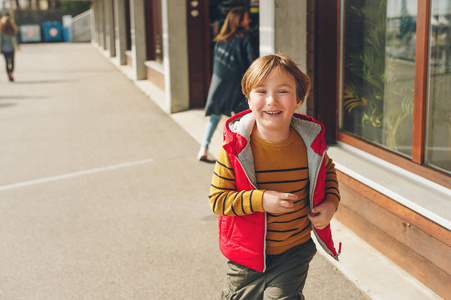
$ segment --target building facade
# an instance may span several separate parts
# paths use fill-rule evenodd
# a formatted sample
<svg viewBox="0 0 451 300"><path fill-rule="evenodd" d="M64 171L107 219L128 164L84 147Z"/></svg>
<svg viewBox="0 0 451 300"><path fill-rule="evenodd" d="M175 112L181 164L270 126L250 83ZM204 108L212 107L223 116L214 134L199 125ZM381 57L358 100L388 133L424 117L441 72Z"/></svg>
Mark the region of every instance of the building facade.
<svg viewBox="0 0 451 300"><path fill-rule="evenodd" d="M228 10L233 6L244 5L249 7L254 28L259 33L259 55L281 52L294 58L313 80L311 92L301 112L316 118L325 124L327 141L330 145L330 155L336 163L342 195L342 203L336 215L337 219L444 299L451 298L449 287L451 280L451 96L451 60L447 58L451 51L451 0L395 0L373 1L344 0L340 1L286 0L93 0L94 22L93 41L116 64L129 66L133 79L149 81L156 95L155 100L164 111L170 113L204 107L210 79L212 40Z"/></svg>

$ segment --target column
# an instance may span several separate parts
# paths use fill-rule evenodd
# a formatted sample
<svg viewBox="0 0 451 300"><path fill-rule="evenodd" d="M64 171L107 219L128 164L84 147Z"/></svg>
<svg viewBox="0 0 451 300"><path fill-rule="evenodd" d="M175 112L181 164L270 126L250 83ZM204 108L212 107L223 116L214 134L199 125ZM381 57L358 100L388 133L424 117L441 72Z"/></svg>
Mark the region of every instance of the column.
<svg viewBox="0 0 451 300"><path fill-rule="evenodd" d="M110 58L111 57L115 57L116 55L115 45L114 24L114 23L113 0L105 0L104 4L105 24L105 33L106 49L108 50Z"/></svg>
<svg viewBox="0 0 451 300"><path fill-rule="evenodd" d="M267 54L275 53L274 33L275 27L274 21L275 15L275 0L260 0L259 23L259 36L260 44L259 46L260 56L269 55Z"/></svg>
<svg viewBox="0 0 451 300"><path fill-rule="evenodd" d="M299 66L302 71L307 72L307 0L260 0L260 54L261 56L273 53L279 53L287 55L293 58ZM303 105L299 110L299 112L306 114L306 105Z"/></svg>
<svg viewBox="0 0 451 300"><path fill-rule="evenodd" d="M275 50L291 56L300 66L302 71L306 72L307 68L307 0L275 0L276 9L275 10L275 24L274 40Z"/></svg>
<svg viewBox="0 0 451 300"><path fill-rule="evenodd" d="M98 43L98 44L101 49L105 49L106 45L105 44L105 35L104 16L104 0L98 0L97 10L98 34L98 38L99 36Z"/></svg>
<svg viewBox="0 0 451 300"><path fill-rule="evenodd" d="M189 86L187 32L186 0L161 0L162 10L163 50L163 60L165 80L165 89L166 101L168 105L167 109L170 113L182 111L189 109ZM170 10L169 8L170 1Z"/></svg>
<svg viewBox="0 0 451 300"><path fill-rule="evenodd" d="M116 53L117 63L120 65L126 65L126 57L125 53L126 49L126 27L125 4L125 0L114 0L114 9L115 39Z"/></svg>
<svg viewBox="0 0 451 300"><path fill-rule="evenodd" d="M144 0L130 0L131 24L131 44L133 75L135 80L141 80L146 78L146 69L144 63L146 59L146 37Z"/></svg>

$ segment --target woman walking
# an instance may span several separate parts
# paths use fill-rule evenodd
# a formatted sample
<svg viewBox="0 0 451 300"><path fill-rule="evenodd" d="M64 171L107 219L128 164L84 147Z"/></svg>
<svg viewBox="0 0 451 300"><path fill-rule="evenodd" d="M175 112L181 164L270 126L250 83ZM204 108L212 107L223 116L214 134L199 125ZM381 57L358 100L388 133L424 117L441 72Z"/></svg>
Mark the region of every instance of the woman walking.
<svg viewBox="0 0 451 300"><path fill-rule="evenodd" d="M249 32L251 20L247 9L243 7L236 7L229 11L219 33L214 39L216 43L214 51L213 72L209 89L205 111L205 115L210 117L206 127L200 150L197 157L201 161L208 161L207 155L212 136L220 120L222 115L231 116L232 112L236 113L245 109L246 105L241 89L241 79L249 66L258 56L252 35Z"/></svg>
<svg viewBox="0 0 451 300"><path fill-rule="evenodd" d="M13 20L11 20L9 16L3 16L0 20L0 46L1 52L5 58L6 70L8 75L9 81L13 82L14 80L13 74L14 68L14 58L15 48L17 44L15 35L17 34L18 30L16 25Z"/></svg>

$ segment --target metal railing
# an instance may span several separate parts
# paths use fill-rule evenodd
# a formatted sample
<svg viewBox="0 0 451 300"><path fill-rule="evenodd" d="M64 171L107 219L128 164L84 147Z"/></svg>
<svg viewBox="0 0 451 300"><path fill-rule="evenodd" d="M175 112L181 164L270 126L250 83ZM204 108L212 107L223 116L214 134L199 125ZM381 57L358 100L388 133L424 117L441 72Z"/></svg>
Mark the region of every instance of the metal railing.
<svg viewBox="0 0 451 300"><path fill-rule="evenodd" d="M91 9L87 11L72 18L71 27L71 42L90 42L91 40L91 27L92 11Z"/></svg>

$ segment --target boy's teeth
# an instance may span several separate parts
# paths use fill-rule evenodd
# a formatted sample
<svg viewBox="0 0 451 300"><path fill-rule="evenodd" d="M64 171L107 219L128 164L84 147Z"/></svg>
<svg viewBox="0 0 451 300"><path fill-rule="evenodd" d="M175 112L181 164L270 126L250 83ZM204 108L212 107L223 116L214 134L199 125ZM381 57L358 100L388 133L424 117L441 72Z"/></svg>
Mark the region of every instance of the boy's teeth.
<svg viewBox="0 0 451 300"><path fill-rule="evenodd" d="M281 113L279 112L267 112L268 114L275 115Z"/></svg>

